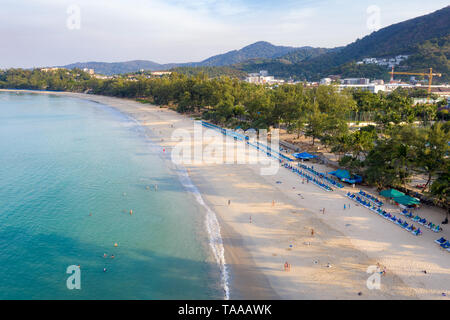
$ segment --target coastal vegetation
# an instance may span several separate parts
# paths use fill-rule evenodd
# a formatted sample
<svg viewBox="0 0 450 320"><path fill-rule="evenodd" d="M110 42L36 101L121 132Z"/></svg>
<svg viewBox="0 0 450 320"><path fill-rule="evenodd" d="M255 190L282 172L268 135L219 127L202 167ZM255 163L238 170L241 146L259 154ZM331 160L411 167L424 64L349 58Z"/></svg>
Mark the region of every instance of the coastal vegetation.
<svg viewBox="0 0 450 320"><path fill-rule="evenodd" d="M342 166L364 175L367 182L381 189L390 186L403 186L416 174L427 176L427 182L423 189L436 196L436 201L448 204L449 196L449 155L450 127L448 120L448 110L444 108L438 112L439 105L414 105L413 97L424 95L420 92L399 89L391 93L374 94L366 91L350 90L339 92L335 86L308 87L302 84L271 87L251 84L229 77L218 77L211 79L204 74L190 76L174 73L169 76L149 78L137 75L132 79L121 77L110 79L98 79L78 69L71 70L61 69L50 72L35 70L12 69L0 72L0 88L31 89L81 92L118 97L130 98L149 103L171 106L181 113L187 113L226 127L247 129L252 128L263 129L282 128L292 133L309 137L312 145L319 141L324 147L338 155Z"/></svg>

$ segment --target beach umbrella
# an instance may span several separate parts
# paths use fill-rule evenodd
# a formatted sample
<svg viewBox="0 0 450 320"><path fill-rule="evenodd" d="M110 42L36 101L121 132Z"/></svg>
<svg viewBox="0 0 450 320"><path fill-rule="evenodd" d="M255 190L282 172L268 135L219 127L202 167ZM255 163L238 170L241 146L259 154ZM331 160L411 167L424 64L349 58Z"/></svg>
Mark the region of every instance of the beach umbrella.
<svg viewBox="0 0 450 320"><path fill-rule="evenodd" d="M294 157L298 159L308 160L316 158L317 156L312 155L306 152L302 152L304 153L297 153L293 154Z"/></svg>
<svg viewBox="0 0 450 320"><path fill-rule="evenodd" d="M405 196L405 194L395 189L388 189L390 190L385 190L380 192L380 196L381 195L387 198L393 198Z"/></svg>
<svg viewBox="0 0 450 320"><path fill-rule="evenodd" d="M398 197L394 197L394 201L398 203L399 204L407 206L417 205L421 203L420 202L418 199L405 195Z"/></svg>
<svg viewBox="0 0 450 320"><path fill-rule="evenodd" d="M340 169L335 171L329 173L329 174L334 176L342 180L345 179L351 179L351 175L349 171Z"/></svg>

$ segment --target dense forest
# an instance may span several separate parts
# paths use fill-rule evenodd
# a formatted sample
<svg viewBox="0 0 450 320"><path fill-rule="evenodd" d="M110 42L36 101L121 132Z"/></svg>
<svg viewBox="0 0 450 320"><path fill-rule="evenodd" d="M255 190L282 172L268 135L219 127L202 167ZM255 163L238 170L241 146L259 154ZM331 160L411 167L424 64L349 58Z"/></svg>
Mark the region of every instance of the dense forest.
<svg viewBox="0 0 450 320"><path fill-rule="evenodd" d="M342 48L336 48L305 58L303 52L293 52L275 59L256 59L244 62L234 67L249 72L253 72L263 69L276 76L286 78L290 77L301 80L316 81L331 74L339 74L343 75L356 74L368 78L384 78L382 74L383 68L379 67L356 66L355 63L365 58L374 57L378 58L393 57L400 54L411 55L410 59L406 60L401 67L406 71L425 72L431 67L438 72L445 74L443 78L435 80L442 82L449 82L450 34L450 5L433 13L386 27L352 43ZM386 74L390 70L384 69Z"/></svg>
<svg viewBox="0 0 450 320"><path fill-rule="evenodd" d="M424 189L435 195L435 200L448 205L450 193L448 175L450 171L449 152L450 130L448 110L444 108L438 113L438 108L446 102L435 105L414 105L412 97L423 95L424 92L397 90L389 94L383 93L373 94L366 91L348 90L340 92L333 86L306 87L302 84L271 87L246 83L235 78L221 77L211 79L203 74L189 76L175 73L169 76L153 78L142 77L132 80L122 77L107 80L97 79L77 69L69 70L62 69L52 72L45 72L37 70L10 69L0 73L0 88L73 91L136 99L158 105L168 105L183 113L189 113L226 127L269 129L282 127L291 132L310 137L312 145L318 141L341 158L341 165L364 175L367 182L380 188L391 186L404 186L413 174L420 173L428 176L428 182ZM350 126L350 121L369 121L370 125L357 129Z"/></svg>

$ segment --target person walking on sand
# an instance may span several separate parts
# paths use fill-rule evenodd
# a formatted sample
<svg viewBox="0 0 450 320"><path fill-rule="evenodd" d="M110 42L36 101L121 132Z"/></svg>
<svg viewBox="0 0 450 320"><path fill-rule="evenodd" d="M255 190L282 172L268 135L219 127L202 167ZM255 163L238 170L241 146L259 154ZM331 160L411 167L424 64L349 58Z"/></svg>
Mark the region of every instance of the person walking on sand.
<svg viewBox="0 0 450 320"><path fill-rule="evenodd" d="M272 206L275 206L275 200L272 201Z"/></svg>
<svg viewBox="0 0 450 320"><path fill-rule="evenodd" d="M228 206L230 206L231 202L231 200L228 200Z"/></svg>
<svg viewBox="0 0 450 320"><path fill-rule="evenodd" d="M314 229L311 229L311 235L313 238L315 233Z"/></svg>
<svg viewBox="0 0 450 320"><path fill-rule="evenodd" d="M252 222L252 216L250 216L249 219L250 225Z"/></svg>
<svg viewBox="0 0 450 320"><path fill-rule="evenodd" d="M346 210L346 204L344 204L344 210Z"/></svg>

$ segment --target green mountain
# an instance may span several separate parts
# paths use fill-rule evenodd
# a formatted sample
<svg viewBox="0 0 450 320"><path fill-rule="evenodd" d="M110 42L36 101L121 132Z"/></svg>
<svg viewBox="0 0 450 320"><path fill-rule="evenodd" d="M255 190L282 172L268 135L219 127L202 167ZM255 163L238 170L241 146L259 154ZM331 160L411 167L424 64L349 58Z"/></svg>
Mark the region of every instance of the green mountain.
<svg viewBox="0 0 450 320"><path fill-rule="evenodd" d="M194 73L203 72L215 74L226 75L231 73L239 74L243 72L230 67L226 69L220 68L214 70L213 67L218 67L229 66L252 59L273 59L284 56L293 61L300 61L308 57L317 56L328 51L328 49L321 48L303 47L298 48L292 47L274 45L268 42L260 41L245 47L241 49L214 56L199 62L161 64L151 61L139 60L124 62L109 63L103 62L79 62L67 65L62 67L70 69L78 68L82 69L85 68L94 69L96 73L108 75L131 73L136 72L142 69L151 71L162 70L166 70L174 68L185 68L176 70L186 73ZM203 67L197 71L189 68ZM235 72L230 72L232 68ZM205 67L211 67L206 70Z"/></svg>
<svg viewBox="0 0 450 320"><path fill-rule="evenodd" d="M426 71L427 68L432 67L438 71L444 73L448 70L448 62L449 56L448 45L450 30L450 5L433 13L389 26L371 34L344 47L331 50L315 57L307 58L299 61L280 58L269 61L251 61L235 66L243 71L254 72L262 68L267 69L270 73L280 77L293 77L300 79L317 80L321 77L335 73L345 74L352 70L360 75L370 77L384 72L385 68L376 66L361 66L357 67L353 64L364 58L373 57L381 58L386 57L391 57L401 54L411 55L410 59L406 60L401 67L405 70L416 71Z"/></svg>
<svg viewBox="0 0 450 320"><path fill-rule="evenodd" d="M194 65L197 66L223 66L237 64L248 60L257 58L264 59L273 59L288 55L302 55L307 56L316 55L320 52L326 52L327 49L304 47L297 48L284 46L276 46L268 42L260 41L245 47L239 50L235 50L222 54L214 56Z"/></svg>
<svg viewBox="0 0 450 320"><path fill-rule="evenodd" d="M278 46L262 41L252 44L241 49L214 56L200 62L196 62L176 64L160 64L150 61L139 60L126 62L111 63L97 62L77 63L65 66L67 68L92 68L98 73L110 75L135 72L142 69L151 71L173 69L184 74L193 74L201 72L214 76L223 75L233 75L241 77L243 73L257 72L261 70L268 70L270 74L284 78L293 78L299 80L317 80L331 74L337 74L347 77L362 77L388 79L389 75L386 67L375 65L361 65L356 62L368 57L383 58L393 57L400 54L409 55L409 58L400 65L396 70L425 72L431 67L437 72L443 73L443 77L436 81L449 82L450 37L450 5L433 13L392 25L373 33L346 46L332 49L307 47L294 47Z"/></svg>
<svg viewBox="0 0 450 320"><path fill-rule="evenodd" d="M142 60L133 60L135 61L119 62L108 63L106 62L79 62L63 66L62 67L69 69L79 68L80 69L86 68L90 69L94 69L96 73L101 74L107 75L122 74L136 72L142 69L152 71L169 69L177 65L175 64L169 64L165 65L150 61Z"/></svg>

